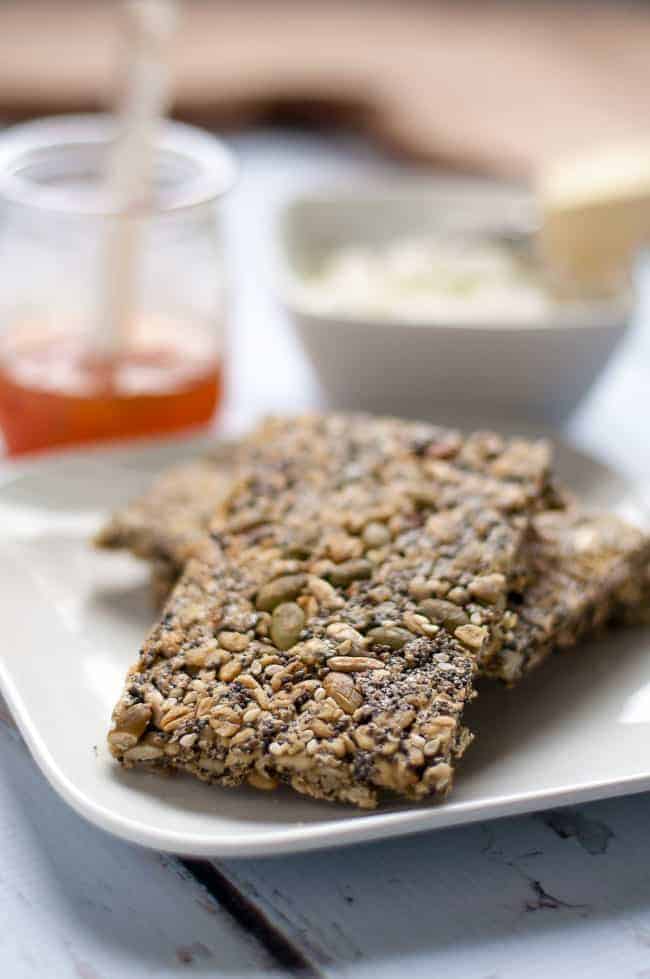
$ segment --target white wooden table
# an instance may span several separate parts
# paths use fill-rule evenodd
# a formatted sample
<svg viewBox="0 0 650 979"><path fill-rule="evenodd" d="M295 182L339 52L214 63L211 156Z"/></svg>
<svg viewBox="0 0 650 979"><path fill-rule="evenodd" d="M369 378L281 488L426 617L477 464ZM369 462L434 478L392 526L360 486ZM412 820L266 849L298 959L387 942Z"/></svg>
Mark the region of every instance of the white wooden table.
<svg viewBox="0 0 650 979"><path fill-rule="evenodd" d="M249 861L185 862L128 846L89 826L56 797L37 770L6 713L0 716L0 978L5 979L130 979L191 974L219 977L285 975L427 979L507 979L587 976L591 979L650 979L650 797L643 795L593 804L573 810L491 822L397 841L318 854ZM236 289L227 424L237 428L264 409L294 409L319 402L318 390L269 291L272 216L279 200L306 183L359 176L388 167L356 142L277 133L257 133L236 140L244 165L242 181L227 208ZM575 440L650 485L650 302L638 326L568 430Z"/></svg>

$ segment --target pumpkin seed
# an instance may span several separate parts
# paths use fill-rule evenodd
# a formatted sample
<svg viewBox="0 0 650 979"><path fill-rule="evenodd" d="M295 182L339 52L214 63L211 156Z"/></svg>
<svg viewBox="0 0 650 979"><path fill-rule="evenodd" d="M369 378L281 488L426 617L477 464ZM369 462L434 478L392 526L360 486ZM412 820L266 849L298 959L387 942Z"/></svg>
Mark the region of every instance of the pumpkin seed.
<svg viewBox="0 0 650 979"><path fill-rule="evenodd" d="M360 558L347 561L333 567L329 572L328 576L335 585L342 586L346 586L356 580L365 579L370 578L372 571L372 567L369 561Z"/></svg>
<svg viewBox="0 0 650 979"><path fill-rule="evenodd" d="M433 623L445 625L443 626L450 631L467 624L469 620L467 613L461 608L451 602L440 599L427 599L421 603L417 608L417 612L425 616Z"/></svg>
<svg viewBox="0 0 650 979"><path fill-rule="evenodd" d="M378 627L370 630L367 634L374 644L387 646L395 650L401 649L413 636L408 630L397 627Z"/></svg>
<svg viewBox="0 0 650 979"><path fill-rule="evenodd" d="M289 649L297 643L305 623L305 615L300 606L293 602L284 602L275 608L272 618L271 629L271 637L276 647L284 651Z"/></svg>
<svg viewBox="0 0 650 979"><path fill-rule="evenodd" d="M304 573L280 577L263 586L258 592L256 600L256 608L261 611L272 612L279 605L284 602L289 602L297 597L307 582L307 577Z"/></svg>

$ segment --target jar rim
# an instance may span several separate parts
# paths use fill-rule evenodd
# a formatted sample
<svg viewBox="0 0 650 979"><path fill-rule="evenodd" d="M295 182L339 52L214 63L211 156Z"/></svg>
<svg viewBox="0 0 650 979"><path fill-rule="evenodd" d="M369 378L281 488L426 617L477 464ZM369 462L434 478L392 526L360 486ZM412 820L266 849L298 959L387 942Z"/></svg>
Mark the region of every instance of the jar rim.
<svg viewBox="0 0 650 979"><path fill-rule="evenodd" d="M55 115L12 126L0 134L0 196L13 203L36 209L81 216L107 217L119 213L100 190L82 197L78 191L40 184L21 173L21 168L51 153L67 149L90 150L110 143L115 137L117 125L113 115L98 114ZM166 120L161 125L154 151L161 157L168 155L192 164L195 171L181 181L181 186L158 197L150 214L154 216L188 210L209 204L222 197L232 188L237 176L237 164L233 154L226 144L206 131L187 124Z"/></svg>

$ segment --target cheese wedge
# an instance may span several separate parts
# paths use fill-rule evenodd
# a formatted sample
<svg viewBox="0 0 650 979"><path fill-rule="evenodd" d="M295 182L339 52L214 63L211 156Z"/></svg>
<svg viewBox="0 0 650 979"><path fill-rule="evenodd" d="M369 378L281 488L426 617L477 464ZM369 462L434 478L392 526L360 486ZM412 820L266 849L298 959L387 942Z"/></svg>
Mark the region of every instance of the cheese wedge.
<svg viewBox="0 0 650 979"><path fill-rule="evenodd" d="M635 256L638 250L650 237L650 144L643 146L613 148L585 156L557 161L547 166L539 175L537 186L541 215L539 247L550 290L561 299L609 299L625 291L629 284Z"/></svg>

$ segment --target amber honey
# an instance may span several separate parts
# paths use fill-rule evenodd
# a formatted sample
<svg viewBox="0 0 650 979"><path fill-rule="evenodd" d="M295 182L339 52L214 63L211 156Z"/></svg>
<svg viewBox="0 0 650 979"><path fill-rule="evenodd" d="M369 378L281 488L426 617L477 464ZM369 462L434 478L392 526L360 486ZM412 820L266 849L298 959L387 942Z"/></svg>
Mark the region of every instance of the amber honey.
<svg viewBox="0 0 650 979"><path fill-rule="evenodd" d="M148 336L146 342L135 341L121 352L109 354L89 350L83 338L23 329L5 337L0 352L0 424L9 454L19 454L51 447L125 438L152 436L181 431L209 424L220 402L222 393L222 370L220 360L215 352L194 341L189 343L187 332L177 331L175 339L169 329Z"/></svg>

